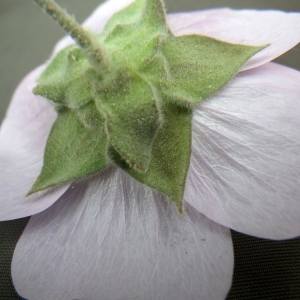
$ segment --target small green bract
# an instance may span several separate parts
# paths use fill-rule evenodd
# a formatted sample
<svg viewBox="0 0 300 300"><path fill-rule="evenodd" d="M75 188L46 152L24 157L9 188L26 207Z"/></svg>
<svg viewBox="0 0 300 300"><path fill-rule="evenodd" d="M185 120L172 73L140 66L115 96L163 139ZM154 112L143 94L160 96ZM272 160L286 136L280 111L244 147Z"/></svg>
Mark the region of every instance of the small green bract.
<svg viewBox="0 0 300 300"><path fill-rule="evenodd" d="M192 108L225 85L248 59L263 48L225 43L205 36L191 35L175 37L168 28L163 4L161 0L137 0L113 16L97 39L110 55L110 69L104 77L90 64L79 46L71 46L59 52L39 79L34 93L51 100L59 115L53 126L47 142L42 170L29 194L34 193L70 181L82 178L100 171L114 162L139 181L168 195L181 210L185 181L190 160L191 144L191 130Z"/></svg>

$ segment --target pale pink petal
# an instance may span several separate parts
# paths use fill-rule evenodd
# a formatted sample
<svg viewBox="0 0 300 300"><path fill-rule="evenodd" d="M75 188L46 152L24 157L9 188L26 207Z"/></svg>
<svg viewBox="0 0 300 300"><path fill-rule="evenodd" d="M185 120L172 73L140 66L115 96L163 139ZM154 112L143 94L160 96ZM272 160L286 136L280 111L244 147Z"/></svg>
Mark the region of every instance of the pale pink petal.
<svg viewBox="0 0 300 300"><path fill-rule="evenodd" d="M258 53L249 60L240 70L247 70L262 65L274 59L289 50L300 42L300 13L288 13L272 10L267 11L247 10L233 10L226 8L173 14L168 16L168 22L172 32L176 35L197 34L209 36L228 42L242 44L258 46L262 45L271 44L271 45Z"/></svg>
<svg viewBox="0 0 300 300"><path fill-rule="evenodd" d="M291 238L300 235L300 72L273 63L269 63L264 66L241 73L226 86L209 99L205 101L194 110L193 123L192 150L191 162L186 183L185 200L214 221L238 231L251 235L264 238L277 239Z"/></svg>
<svg viewBox="0 0 300 300"><path fill-rule="evenodd" d="M89 29L95 33L100 33L103 29L109 19L117 12L123 9L135 1L133 0L109 0L101 4L100 4L83 24L85 28ZM53 56L57 54L61 50L67 46L73 44L74 40L70 36L66 36L57 43L55 47L53 52Z"/></svg>
<svg viewBox="0 0 300 300"><path fill-rule="evenodd" d="M31 300L41 300L58 299L62 300L79 299L97 300L128 299L156 300L209 299L224 299L230 287L233 264L232 244L229 230L209 220L187 204L183 216L179 215L175 206L167 197L136 181L119 168L109 168L93 179L79 184L69 189L62 198L47 210L31 218L29 223L17 245L12 262L12 276L15 288L21 296Z"/></svg>
<svg viewBox="0 0 300 300"><path fill-rule="evenodd" d="M64 193L68 186L66 185L51 191L46 192L42 194L35 194L29 197L25 197L39 174L43 161L43 155L46 141L52 125L56 117L56 114L50 104L43 98L32 95L32 88L36 85L35 81L45 67L43 65L32 72L24 79L16 90L6 116L1 127L0 138L0 221L19 218L35 214L47 208L51 205Z"/></svg>

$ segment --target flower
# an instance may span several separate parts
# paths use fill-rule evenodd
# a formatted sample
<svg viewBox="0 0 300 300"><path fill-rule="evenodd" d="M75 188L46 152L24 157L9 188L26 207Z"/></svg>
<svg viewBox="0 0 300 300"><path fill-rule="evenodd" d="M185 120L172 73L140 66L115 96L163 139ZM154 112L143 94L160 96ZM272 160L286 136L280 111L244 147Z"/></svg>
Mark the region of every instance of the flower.
<svg viewBox="0 0 300 300"><path fill-rule="evenodd" d="M269 47L254 56L231 82L212 97L195 108L193 119L192 157L185 188L185 208L183 216L178 215L176 209L167 197L137 182L120 169L111 167L98 175L70 186L66 185L47 193L24 197L40 171L46 139L55 117L52 107L45 101L32 95L31 91L44 66L33 71L21 84L17 90L1 130L0 142L2 194L0 216L3 221L33 215L16 248L12 265L13 280L18 293L29 299L223 299L228 291L232 278L233 256L230 234L228 227L244 233L264 238L283 239L298 236L300 227L299 175L300 122L299 87L297 83L300 78L299 72L268 62L299 42L299 14L286 14L278 12L234 11L224 9L173 15L169 17L170 27L175 34L196 33L210 35L227 41L257 45L272 43ZM111 0L100 7L85 23L95 31L100 31L111 15L132 1ZM67 45L71 40L65 39L56 46L55 51Z"/></svg>

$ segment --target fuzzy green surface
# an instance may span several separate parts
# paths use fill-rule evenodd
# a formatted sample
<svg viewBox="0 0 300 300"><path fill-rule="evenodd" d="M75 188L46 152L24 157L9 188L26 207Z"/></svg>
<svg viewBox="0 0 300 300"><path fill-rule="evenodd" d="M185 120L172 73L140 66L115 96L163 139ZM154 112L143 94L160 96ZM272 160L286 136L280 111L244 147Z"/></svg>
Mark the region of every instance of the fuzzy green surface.
<svg viewBox="0 0 300 300"><path fill-rule="evenodd" d="M192 111L189 109L175 104L170 101L164 101L163 110L165 121L156 138L153 145L151 162L148 170L146 174L142 174L134 171L135 170L127 170L134 178L168 195L173 200L180 211L182 210L182 200L184 191L186 175L187 173L190 159L191 143L191 127Z"/></svg>
<svg viewBox="0 0 300 300"><path fill-rule="evenodd" d="M106 167L109 163L109 158L107 154L108 140L104 124L105 120L95 107L94 103L90 102L79 110L74 110L62 109L59 113L58 117L52 128L48 138L45 152L44 163L41 173L29 193L31 194L65 182L87 176L96 172Z"/></svg>
<svg viewBox="0 0 300 300"><path fill-rule="evenodd" d="M146 172L150 163L152 145L158 130L161 124L159 108L157 103L157 99L150 85L140 76L136 73L129 73L126 71L122 72L106 86L99 86L97 90L96 99L96 104L99 111L103 111L107 119L107 128L110 139L110 144L128 164L132 168L142 173Z"/></svg>
<svg viewBox="0 0 300 300"><path fill-rule="evenodd" d="M103 31L98 37L99 42L110 53L111 69L103 78L89 63L82 50L76 46L68 47L60 52L40 77L39 83L34 92L52 101L58 112L58 118L53 127L46 146L43 169L31 192L36 192L45 188L90 175L101 170L114 161L136 179L168 195L175 203L181 209L186 176L190 160L192 107L214 93L227 83L247 60L264 47L256 47L230 44L207 37L194 35L175 37L167 27L162 0L137 0L126 8L113 16Z"/></svg>
<svg viewBox="0 0 300 300"><path fill-rule="evenodd" d="M200 102L214 93L222 87L237 73L240 68L247 60L264 47L252 47L227 43L203 36L192 35L177 37L169 35L168 39L164 40L161 44L161 52L167 62L167 75L165 84L162 89L163 93L169 96L180 104L192 106Z"/></svg>

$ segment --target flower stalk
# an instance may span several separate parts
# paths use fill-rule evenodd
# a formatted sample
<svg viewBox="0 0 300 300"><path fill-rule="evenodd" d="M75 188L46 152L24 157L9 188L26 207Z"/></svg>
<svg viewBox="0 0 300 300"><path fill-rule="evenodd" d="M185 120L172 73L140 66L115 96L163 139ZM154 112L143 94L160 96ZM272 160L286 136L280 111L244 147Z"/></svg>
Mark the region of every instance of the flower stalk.
<svg viewBox="0 0 300 300"><path fill-rule="evenodd" d="M76 42L83 50L89 62L102 76L110 70L110 56L103 46L99 43L94 35L90 32L89 32L77 23L76 20L60 7L55 1L51 0L34 0L46 13L59 23L59 24Z"/></svg>

